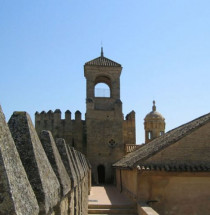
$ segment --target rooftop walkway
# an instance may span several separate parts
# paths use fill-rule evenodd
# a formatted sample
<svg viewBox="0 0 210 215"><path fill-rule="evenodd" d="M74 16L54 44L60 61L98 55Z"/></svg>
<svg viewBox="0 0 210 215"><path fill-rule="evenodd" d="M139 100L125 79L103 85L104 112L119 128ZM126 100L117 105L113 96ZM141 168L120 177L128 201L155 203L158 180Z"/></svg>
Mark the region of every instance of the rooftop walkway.
<svg viewBox="0 0 210 215"><path fill-rule="evenodd" d="M95 186L91 187L91 191L88 200L89 206L88 204L89 210L88 214L126 214L133 215L137 214L136 211L136 204L129 199L121 193L119 192L115 186L109 186L105 185L107 186Z"/></svg>
<svg viewBox="0 0 210 215"><path fill-rule="evenodd" d="M107 186L93 186L91 187L91 191L88 200L89 204L93 204L113 205L119 205L132 204L133 202L121 193L119 192L115 186L111 186L105 185Z"/></svg>

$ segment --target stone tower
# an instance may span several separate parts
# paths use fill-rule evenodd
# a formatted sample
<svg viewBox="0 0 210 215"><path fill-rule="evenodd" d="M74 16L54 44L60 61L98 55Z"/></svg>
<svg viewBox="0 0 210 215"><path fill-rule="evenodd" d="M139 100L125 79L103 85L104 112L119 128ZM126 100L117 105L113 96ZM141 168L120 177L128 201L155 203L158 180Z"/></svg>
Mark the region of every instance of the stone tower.
<svg viewBox="0 0 210 215"><path fill-rule="evenodd" d="M147 114L144 120L145 136L145 143L147 143L160 136L165 133L165 119L160 113L156 111L155 101L153 101L153 105L152 110L149 114Z"/></svg>
<svg viewBox="0 0 210 215"><path fill-rule="evenodd" d="M92 174L93 183L99 184L100 183L109 183L113 182L114 174L112 167L112 164L122 158L124 154L123 133L123 124L122 103L120 99L120 77L122 69L121 65L103 56L103 49L101 49L101 56L95 59L88 62L84 64L84 73L86 80L86 112L87 156L92 166ZM102 83L108 86L110 93L109 97L97 97L95 93L95 86L100 83Z"/></svg>

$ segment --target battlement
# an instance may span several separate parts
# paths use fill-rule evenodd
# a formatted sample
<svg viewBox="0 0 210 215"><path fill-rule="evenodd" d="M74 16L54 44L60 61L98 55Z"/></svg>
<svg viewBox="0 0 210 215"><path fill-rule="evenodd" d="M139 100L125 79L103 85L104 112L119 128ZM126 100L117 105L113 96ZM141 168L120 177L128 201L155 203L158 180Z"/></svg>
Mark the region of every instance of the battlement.
<svg viewBox="0 0 210 215"><path fill-rule="evenodd" d="M56 120L60 121L65 120L74 120L72 119L71 118L72 114L70 110L67 110L65 113L65 119L62 119L61 117L62 113L60 109L56 109L54 112L51 110L50 110L47 112L43 111L39 113L40 112L36 112L35 115L35 121L52 120ZM79 120L78 121L82 120L82 115L80 111L78 109L75 113L75 120Z"/></svg>
<svg viewBox="0 0 210 215"><path fill-rule="evenodd" d="M40 214L44 215L61 214L87 214L88 207L88 194L90 191L90 167L89 163L83 154L66 144L64 139L54 140L50 131L41 131L41 138L39 138L32 123L30 116L25 112L14 112L7 124L3 113L0 106L0 161L2 168L0 168L1 188L1 194L2 198L0 208L0 214L4 215L9 214L31 214L36 215ZM42 115L47 114L43 111Z"/></svg>
<svg viewBox="0 0 210 215"><path fill-rule="evenodd" d="M55 111L49 110L48 112L42 111L41 113L37 112L35 114L35 127L37 132L39 136L40 137L42 130L46 130L51 131L54 138L64 138L66 141L67 145L75 147L80 151L84 153L85 153L84 144L85 146L85 122L86 121L82 120L82 116L81 112L77 110L74 115L74 119L72 119L72 113L68 109L65 113L65 117L66 118L62 119L62 113L60 109L56 109Z"/></svg>

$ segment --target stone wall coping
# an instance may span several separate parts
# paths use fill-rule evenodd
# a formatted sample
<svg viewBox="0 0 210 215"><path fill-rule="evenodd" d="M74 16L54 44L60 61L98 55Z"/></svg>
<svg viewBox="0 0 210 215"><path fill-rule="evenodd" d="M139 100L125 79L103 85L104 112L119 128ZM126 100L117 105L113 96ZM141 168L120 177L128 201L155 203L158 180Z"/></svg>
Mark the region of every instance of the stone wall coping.
<svg viewBox="0 0 210 215"><path fill-rule="evenodd" d="M65 168L59 152L57 148L53 137L50 131L46 131L44 129L41 133L40 138L41 142L47 156L56 175L59 181L61 188L61 195L64 196L71 191L71 182L67 172Z"/></svg>
<svg viewBox="0 0 210 215"><path fill-rule="evenodd" d="M0 187L1 185L0 193L0 215L17 214L24 214L39 215L39 208L37 200L28 179L24 168L21 161L13 139L8 126L6 122L5 117L2 110L0 105Z"/></svg>
<svg viewBox="0 0 210 215"><path fill-rule="evenodd" d="M152 208L145 203L137 203L138 211L138 215L159 215L159 213L158 213Z"/></svg>
<svg viewBox="0 0 210 215"><path fill-rule="evenodd" d="M48 213L59 203L60 199L60 185L58 180L53 170L44 150L37 134L34 127L30 117L26 112L14 112L9 120L8 124L23 165L27 174L27 176L35 194L40 208L40 213Z"/></svg>

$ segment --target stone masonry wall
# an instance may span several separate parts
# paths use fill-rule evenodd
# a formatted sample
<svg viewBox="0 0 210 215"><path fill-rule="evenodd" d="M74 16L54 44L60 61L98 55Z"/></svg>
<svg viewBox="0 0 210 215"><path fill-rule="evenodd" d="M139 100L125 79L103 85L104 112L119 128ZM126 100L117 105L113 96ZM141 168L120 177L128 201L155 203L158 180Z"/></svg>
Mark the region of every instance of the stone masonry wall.
<svg viewBox="0 0 210 215"><path fill-rule="evenodd" d="M35 127L39 137L42 139L42 131L45 130L51 131L52 135L55 139L60 138L64 138L68 146L73 147L87 156L91 163L92 167L93 182L98 183L97 167L103 164L105 168L105 180L107 184L114 180L114 174L111 165L124 156L125 152L125 144L136 144L135 125L135 112L133 111L126 116L125 120L123 119L121 107L122 103L118 101L115 105L115 111L96 110L89 110L85 120L81 120L81 112L76 111L74 121L71 117L71 113L68 109L65 113L65 119L61 119L61 111L58 109L53 112L51 111L38 113L37 111L35 114ZM108 144L111 141L116 143L116 146ZM96 98L100 101L104 99Z"/></svg>
<svg viewBox="0 0 210 215"><path fill-rule="evenodd" d="M30 116L25 112L14 112L7 125L4 115L0 106L0 195L0 214L5 215L15 214L18 215L67 215L86 215L88 208L88 194L90 190L89 182L90 168L89 164L84 155L74 149L65 143L64 139L58 139L55 141L50 131L44 131L40 132L41 142L31 121Z"/></svg>
<svg viewBox="0 0 210 215"><path fill-rule="evenodd" d="M70 117L72 116L70 111L68 109L65 113L65 119L61 119L61 112L58 108L54 112L50 110L46 114L45 110L40 113L36 112L35 115L35 127L39 137L42 131L43 130L47 130L51 131L54 138L64 138L67 144L74 147L78 150L84 154L86 154L87 150L86 129L86 121L81 119L81 113L78 111L76 111L74 120ZM126 115L125 120L123 120L123 140L124 144L136 144L135 120L135 113L136 112L132 111L130 113Z"/></svg>
<svg viewBox="0 0 210 215"><path fill-rule="evenodd" d="M137 182L138 186L137 190L139 202L146 202L156 211L160 214L168 215L187 214L205 215L209 214L210 208L210 172L175 172L153 171L139 171L138 176Z"/></svg>
<svg viewBox="0 0 210 215"><path fill-rule="evenodd" d="M85 121L81 119L81 115L80 111L76 111L75 113L75 117L74 121L71 117L71 113L68 109L65 113L65 119L61 119L61 111L57 108L54 112L50 110L46 114L45 110L40 113L36 112L35 115L35 127L39 137L42 131L43 130L47 130L51 131L54 138L64 138L67 144L74 147L81 152L85 154L86 154L86 148L85 127Z"/></svg>
<svg viewBox="0 0 210 215"><path fill-rule="evenodd" d="M124 144L136 144L136 140L135 125L135 113L136 112L132 111L128 114L127 113L125 120L123 122L123 138Z"/></svg>

